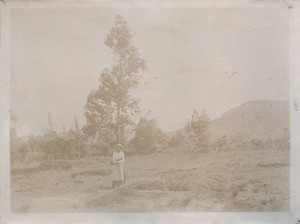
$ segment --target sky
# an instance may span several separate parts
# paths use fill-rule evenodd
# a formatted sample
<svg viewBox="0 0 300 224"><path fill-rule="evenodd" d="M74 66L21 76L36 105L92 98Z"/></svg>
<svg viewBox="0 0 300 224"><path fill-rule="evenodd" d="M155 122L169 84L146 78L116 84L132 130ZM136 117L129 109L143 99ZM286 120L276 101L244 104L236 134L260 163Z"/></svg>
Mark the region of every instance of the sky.
<svg viewBox="0 0 300 224"><path fill-rule="evenodd" d="M84 106L89 92L99 86L99 78L102 70L112 65L112 52L104 43L106 37L113 25L115 15L122 15L135 35L133 41L140 54L147 62L148 68L143 74L143 79L139 88L132 91L132 95L140 99L140 106L143 111L151 110L151 117L155 118L163 131L173 131L183 127L194 109L201 111L204 107L212 118L217 118L227 111L248 101L261 100L289 100L289 28L288 9L282 8L153 8L26 8L12 9L11 16L11 108L17 119L16 127L19 135L41 134L48 126L47 113L51 112L55 130L61 131L64 124L67 129L73 127L75 114L78 118L81 126L85 125Z"/></svg>

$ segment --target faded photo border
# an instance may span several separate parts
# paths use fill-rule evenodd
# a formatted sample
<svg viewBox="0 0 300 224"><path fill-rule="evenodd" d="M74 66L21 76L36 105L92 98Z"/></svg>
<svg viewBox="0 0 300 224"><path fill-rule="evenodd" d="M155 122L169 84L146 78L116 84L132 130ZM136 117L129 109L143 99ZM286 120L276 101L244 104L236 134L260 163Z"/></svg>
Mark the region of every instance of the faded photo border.
<svg viewBox="0 0 300 224"><path fill-rule="evenodd" d="M76 1L65 0L57 1L40 1L29 0L23 1L5 0L0 2L1 29L0 44L1 53L0 58L0 166L1 175L0 190L0 207L0 223L216 223L296 223L300 223L300 182L299 174L300 166L300 84L300 1L296 0L260 1L251 0L239 1L232 0L218 1L152 1L96 1L98 0ZM73 213L45 213L31 214L11 213L10 204L10 148L9 144L10 134L10 116L9 114L10 106L10 13L12 8L23 8L26 7L104 7L267 7L285 7L289 9L290 15L290 93L290 123L291 137L290 160L290 212L240 212L236 213L226 212L186 213Z"/></svg>

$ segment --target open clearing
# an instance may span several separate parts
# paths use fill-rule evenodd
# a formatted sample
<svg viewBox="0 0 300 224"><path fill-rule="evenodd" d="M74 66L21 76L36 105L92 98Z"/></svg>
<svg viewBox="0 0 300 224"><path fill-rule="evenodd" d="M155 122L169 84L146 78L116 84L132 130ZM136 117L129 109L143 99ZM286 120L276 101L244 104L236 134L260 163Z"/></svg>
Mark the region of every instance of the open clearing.
<svg viewBox="0 0 300 224"><path fill-rule="evenodd" d="M289 151L267 150L244 151L219 152L218 156L215 152L205 153L162 153L150 155L127 156L125 164L127 181L125 185L115 189L111 189L111 166L109 157L89 157L78 160L67 161L74 167L67 171L43 171L15 172L13 171L22 167L13 167L11 178L11 194L12 212L20 213L27 212L149 212L202 212L211 211L215 212L222 211L289 211Z"/></svg>

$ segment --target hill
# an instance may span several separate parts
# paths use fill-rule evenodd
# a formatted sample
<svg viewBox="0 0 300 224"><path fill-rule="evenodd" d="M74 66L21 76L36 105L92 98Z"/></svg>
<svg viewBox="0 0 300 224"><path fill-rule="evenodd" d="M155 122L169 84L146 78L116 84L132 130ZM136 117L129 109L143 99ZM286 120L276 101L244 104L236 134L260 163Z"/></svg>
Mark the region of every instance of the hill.
<svg viewBox="0 0 300 224"><path fill-rule="evenodd" d="M245 103L238 107L231 109L223 114L221 117L213 120L212 121L210 129L212 136L210 137L214 140L225 135L229 137L235 137L239 134L243 139L248 140L254 138L260 138L265 139L269 138L274 139L278 137L282 137L284 134L284 129L289 128L289 101L276 101L263 100L259 101L252 101Z"/></svg>

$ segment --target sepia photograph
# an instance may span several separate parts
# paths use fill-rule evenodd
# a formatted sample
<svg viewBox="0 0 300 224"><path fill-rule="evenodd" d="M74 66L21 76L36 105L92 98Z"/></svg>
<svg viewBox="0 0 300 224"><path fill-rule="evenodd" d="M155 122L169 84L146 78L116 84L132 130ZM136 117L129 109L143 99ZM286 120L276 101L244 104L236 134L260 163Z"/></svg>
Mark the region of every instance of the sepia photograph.
<svg viewBox="0 0 300 224"><path fill-rule="evenodd" d="M11 213L92 213L210 212L290 212L290 50L289 7L63 7L20 7L10 9L10 191Z"/></svg>

